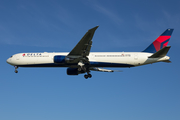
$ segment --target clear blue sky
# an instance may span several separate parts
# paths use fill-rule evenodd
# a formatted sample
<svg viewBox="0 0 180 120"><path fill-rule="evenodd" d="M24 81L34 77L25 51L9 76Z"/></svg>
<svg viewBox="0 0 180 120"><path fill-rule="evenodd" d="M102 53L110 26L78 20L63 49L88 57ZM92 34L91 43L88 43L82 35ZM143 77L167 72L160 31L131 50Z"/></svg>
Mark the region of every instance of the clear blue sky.
<svg viewBox="0 0 180 120"><path fill-rule="evenodd" d="M160 0L153 0L149 1L141 0L136 1L132 0L113 0L109 1L93 0L64 0L62 1L56 0L0 0L0 52L1 56L0 63L1 68L0 79L0 120L121 120L180 120L180 75L179 71L180 63L179 49L180 45L180 0L175 0L168 1ZM93 78L85 80L83 75L75 76L70 76L66 75L66 68L19 68L19 74L14 74L14 67L6 63L6 59L14 54L22 52L69 52L89 29L99 25L93 39L93 45L91 51L95 52L105 52L110 51L115 52L128 51L142 51L162 33L166 28L175 28L169 43L172 47L168 54L171 58L172 63L160 63L132 68L118 68L118 70L123 70L123 72L110 73L92 72Z"/></svg>

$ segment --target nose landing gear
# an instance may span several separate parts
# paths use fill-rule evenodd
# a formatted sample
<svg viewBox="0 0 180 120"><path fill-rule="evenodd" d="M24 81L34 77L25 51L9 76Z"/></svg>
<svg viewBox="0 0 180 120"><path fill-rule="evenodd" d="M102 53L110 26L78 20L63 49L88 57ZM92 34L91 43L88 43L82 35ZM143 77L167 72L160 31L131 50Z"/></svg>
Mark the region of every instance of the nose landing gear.
<svg viewBox="0 0 180 120"><path fill-rule="evenodd" d="M19 66L14 66L15 68L15 73L18 73L18 69L17 71L18 67Z"/></svg>

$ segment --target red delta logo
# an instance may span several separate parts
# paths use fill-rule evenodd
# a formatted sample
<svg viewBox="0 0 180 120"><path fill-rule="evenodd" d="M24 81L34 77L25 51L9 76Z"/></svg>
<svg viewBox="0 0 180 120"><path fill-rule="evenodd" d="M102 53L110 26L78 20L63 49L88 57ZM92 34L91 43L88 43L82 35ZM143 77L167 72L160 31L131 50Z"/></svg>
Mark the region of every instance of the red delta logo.
<svg viewBox="0 0 180 120"><path fill-rule="evenodd" d="M24 57L25 55L26 54L21 55Z"/></svg>

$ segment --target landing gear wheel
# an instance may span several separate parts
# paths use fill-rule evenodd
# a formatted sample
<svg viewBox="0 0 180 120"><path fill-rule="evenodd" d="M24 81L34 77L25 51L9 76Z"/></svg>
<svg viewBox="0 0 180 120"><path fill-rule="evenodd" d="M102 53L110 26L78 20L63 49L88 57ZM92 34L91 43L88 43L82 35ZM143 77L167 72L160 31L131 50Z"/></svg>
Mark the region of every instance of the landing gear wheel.
<svg viewBox="0 0 180 120"><path fill-rule="evenodd" d="M91 74L87 74L87 76L85 73L84 78L87 79L92 77L92 75Z"/></svg>
<svg viewBox="0 0 180 120"><path fill-rule="evenodd" d="M84 78L87 79L88 79L88 75L84 75Z"/></svg>
<svg viewBox="0 0 180 120"><path fill-rule="evenodd" d="M90 74L88 74L88 77L91 78L93 76Z"/></svg>
<svg viewBox="0 0 180 120"><path fill-rule="evenodd" d="M18 69L17 71L18 67L19 66L14 66L15 68L15 73L18 73Z"/></svg>
<svg viewBox="0 0 180 120"><path fill-rule="evenodd" d="M18 70L15 70L15 73L18 73Z"/></svg>

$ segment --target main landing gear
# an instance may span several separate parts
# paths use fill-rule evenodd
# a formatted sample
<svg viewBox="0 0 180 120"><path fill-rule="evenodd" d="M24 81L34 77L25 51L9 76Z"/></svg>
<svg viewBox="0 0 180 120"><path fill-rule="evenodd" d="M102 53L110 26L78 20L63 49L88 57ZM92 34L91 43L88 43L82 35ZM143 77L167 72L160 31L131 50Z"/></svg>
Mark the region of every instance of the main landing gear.
<svg viewBox="0 0 180 120"><path fill-rule="evenodd" d="M18 73L18 69L17 71L18 67L19 66L14 66L15 68L15 73Z"/></svg>
<svg viewBox="0 0 180 120"><path fill-rule="evenodd" d="M92 75L88 72L90 72L88 67L84 65L85 64L81 61L77 64L79 65L78 70L79 71L82 73L86 73L86 72L88 73L84 75L84 78L87 79L92 77Z"/></svg>
<svg viewBox="0 0 180 120"><path fill-rule="evenodd" d="M93 76L90 74L85 74L84 77L86 79L91 78Z"/></svg>
<svg viewBox="0 0 180 120"><path fill-rule="evenodd" d="M92 77L92 74L91 76L90 72L88 68L87 74L84 75L84 78L87 79Z"/></svg>

